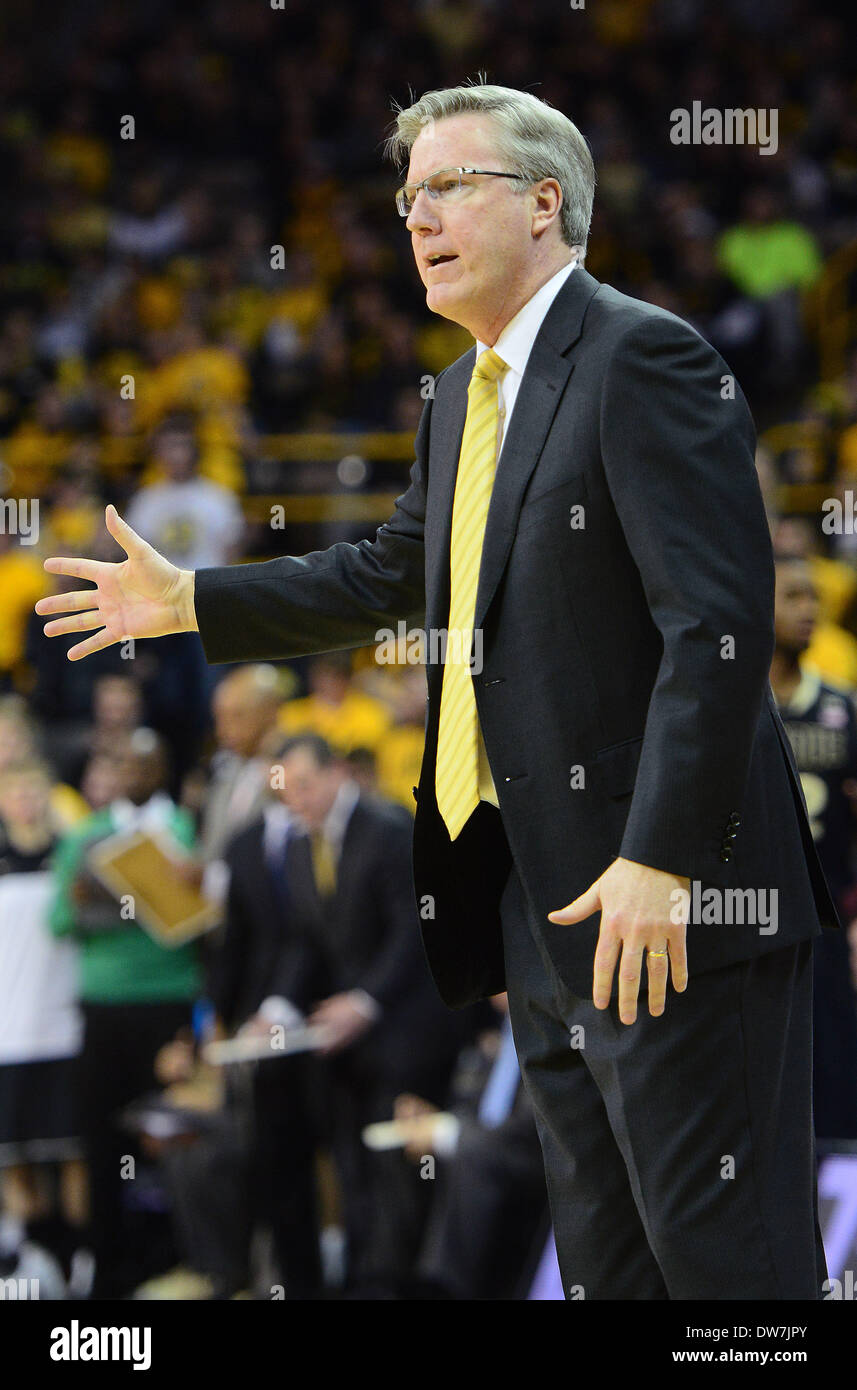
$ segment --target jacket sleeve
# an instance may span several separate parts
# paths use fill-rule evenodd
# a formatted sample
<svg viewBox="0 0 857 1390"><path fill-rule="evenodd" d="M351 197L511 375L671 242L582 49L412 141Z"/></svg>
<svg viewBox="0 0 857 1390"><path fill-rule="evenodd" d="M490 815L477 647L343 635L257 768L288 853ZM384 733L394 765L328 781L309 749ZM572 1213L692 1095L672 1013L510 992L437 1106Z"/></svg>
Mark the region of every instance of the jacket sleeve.
<svg viewBox="0 0 857 1390"><path fill-rule="evenodd" d="M611 496L664 647L650 701L634 791L619 852L622 857L690 878L711 876L728 816L741 807L755 733L764 701L773 649L774 568L768 526L754 464L755 432L745 399L716 351L687 324L654 315L634 326L618 344L606 374L601 413L602 459Z"/></svg>
<svg viewBox="0 0 857 1390"><path fill-rule="evenodd" d="M261 563L201 569L195 577L196 620L209 663L283 658L369 645L375 641L378 630L404 619L411 625L422 626L425 614L424 526L426 501L426 470L432 400L426 401L415 439L415 460L410 471L410 487L397 499L393 517L377 529L375 538L354 544L342 543L300 557L288 556Z"/></svg>

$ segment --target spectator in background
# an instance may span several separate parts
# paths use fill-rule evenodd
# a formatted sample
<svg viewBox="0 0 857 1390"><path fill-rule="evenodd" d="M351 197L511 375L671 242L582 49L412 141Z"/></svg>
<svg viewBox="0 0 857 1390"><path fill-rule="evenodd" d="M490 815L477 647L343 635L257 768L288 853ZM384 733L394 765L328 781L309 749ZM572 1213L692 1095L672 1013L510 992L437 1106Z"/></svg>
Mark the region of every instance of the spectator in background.
<svg viewBox="0 0 857 1390"><path fill-rule="evenodd" d="M119 675L112 674L99 677L95 683L93 693L93 732L92 749L109 751L115 740L141 726L143 714L143 701L140 683L134 675L129 672Z"/></svg>
<svg viewBox="0 0 857 1390"><path fill-rule="evenodd" d="M142 537L157 548L164 546L183 565L211 565L237 559L244 528L240 503L230 490L198 474L199 454L191 415L169 415L154 432L152 461L166 473L165 481L146 484L132 497L127 510L136 517ZM146 687L148 721L168 740L174 774L173 788L177 791L183 776L196 761L207 723L208 707L215 679L204 660L201 644L192 633L168 636L164 648L155 655L149 647L142 653L144 666L150 666Z"/></svg>
<svg viewBox="0 0 857 1390"><path fill-rule="evenodd" d="M375 796L379 793L376 756L370 749L358 746L345 755L343 762L347 768L349 774L364 794Z"/></svg>
<svg viewBox="0 0 857 1390"><path fill-rule="evenodd" d="M254 664L231 671L218 683L211 701L217 750L211 762L210 779L203 798L199 853L205 865L221 860L227 841L260 816L269 788L271 749L283 739L277 730L277 719L283 696L284 675L271 665Z"/></svg>
<svg viewBox="0 0 857 1390"><path fill-rule="evenodd" d="M818 600L808 562L799 558L780 555L776 567L775 648L771 671L771 684L799 769L812 832L829 887L844 921L854 918L857 905L857 863L855 859L855 811L857 807L857 717L850 694L830 685L802 665L802 657L809 647L818 610ZM814 1014L813 1099L816 1134L823 1139L857 1139L857 995L852 987L847 932L826 932L813 942L814 978Z"/></svg>
<svg viewBox="0 0 857 1390"><path fill-rule="evenodd" d="M327 741L341 755L361 746L377 753L392 722L389 712L381 702L357 689L352 682L352 662L349 652L331 652L314 658L308 664L308 696L288 700L281 709L279 720L281 731L290 736L306 732L316 734Z"/></svg>
<svg viewBox="0 0 857 1390"><path fill-rule="evenodd" d="M0 772L0 1277L14 1275L14 1266L3 1262L18 1253L25 1239L49 1250L58 1259L64 1278L70 1278L74 1253L82 1247L87 1213L85 1173L80 1155L79 1095L76 1062L82 1040L82 1021L77 1003L77 954L71 943L54 941L46 921L52 886L49 862L58 838L50 806L51 779L47 766L21 752L21 760L6 765Z"/></svg>
<svg viewBox="0 0 857 1390"><path fill-rule="evenodd" d="M249 1231L217 1215L210 1190L200 1191L191 1176L203 1169L212 1173L212 1183L240 1188L232 1209L264 1222L273 1236L276 1277L288 1299L318 1297L323 1291L315 1155L321 1136L320 1077L316 1060L307 1054L261 1060L253 1070L250 1120L241 1113L235 1084L220 1133L195 1153L177 1154L171 1165L173 1184L181 1192L176 1205L188 1233L197 1232L194 1267L210 1275L219 1287L241 1288L248 1274ZM288 840L296 824L281 791L273 791L266 777L266 796L258 817L235 835L224 852L229 884L223 935L210 952L207 991L225 1033L254 1033L269 1040L275 1027L301 1023L301 1011L287 1001L300 996L306 944L297 932L286 861ZM244 1119L243 1146L234 1134ZM204 1217L188 1219L193 1207ZM227 1088L238 1079L227 1074Z"/></svg>
<svg viewBox="0 0 857 1390"><path fill-rule="evenodd" d="M167 479L143 487L128 503L127 514L138 533L153 546L183 568L198 568L228 563L238 557L244 527L241 507L233 493L213 481L198 476L198 453L192 417L175 415L166 419L156 430L152 452L153 462L163 469Z"/></svg>
<svg viewBox="0 0 857 1390"><path fill-rule="evenodd" d="M109 232L109 244L114 250L146 260L157 260L177 251L187 243L192 221L186 204L191 200L167 201L164 194L163 181L159 175L152 172L143 172L133 179L128 188L125 211L114 213Z"/></svg>
<svg viewBox="0 0 857 1390"><path fill-rule="evenodd" d="M123 793L116 758L112 753L101 752L93 754L84 767L80 785L81 793L91 811L98 811L107 807Z"/></svg>
<svg viewBox="0 0 857 1390"><path fill-rule="evenodd" d="M423 1098L407 1094L397 1098L393 1114L408 1135L405 1150L411 1161L424 1164L427 1154L441 1160L418 1271L422 1294L467 1300L518 1297L535 1248L548 1220L547 1195L534 1116L521 1079L509 1022L506 995L498 995L491 1001L503 1020L499 1035L484 1035L461 1055L452 1088L453 1110L443 1112Z"/></svg>
<svg viewBox="0 0 857 1390"><path fill-rule="evenodd" d="M82 439L70 452L70 458L59 471L51 496L49 519L51 549L58 548L65 553L90 553L101 525L104 506L99 479L100 445L96 439Z"/></svg>
<svg viewBox="0 0 857 1390"><path fill-rule="evenodd" d="M802 655L802 666L813 669L826 680L853 688L857 685L857 638L844 627L844 615L857 594L857 572L842 560L822 555L821 537L810 517L787 517L779 520L773 528L774 548L783 558L791 556L805 560L809 566L818 605L809 646Z"/></svg>
<svg viewBox="0 0 857 1390"><path fill-rule="evenodd" d="M146 1253L133 1238L125 1203L122 1160L132 1142L119 1128L118 1111L155 1084L153 1065L158 1049L191 1021L191 1004L198 990L199 974L193 945L169 949L160 945L131 917L93 875L86 860L93 847L117 832L140 829L165 832L189 849L194 831L189 815L175 806L164 790L168 776L164 743L152 730L138 729L116 751L122 796L83 822L58 845L55 864L55 889L49 922L55 936L78 942L80 953L80 996L84 1019L84 1039L81 1066L83 1135L90 1176L91 1244L96 1263L93 1298L109 1298L125 1296L144 1276Z"/></svg>
<svg viewBox="0 0 857 1390"><path fill-rule="evenodd" d="M783 215L781 198L775 188L766 184L754 184L747 189L742 200L742 220L724 231L719 239L717 251L719 265L744 295L756 299L764 299L789 290L810 288L821 272L821 260L816 239L809 230L794 220Z"/></svg>
<svg viewBox="0 0 857 1390"><path fill-rule="evenodd" d="M0 692L14 690L20 680L25 652L26 635L33 604L50 589L47 578L32 544L23 544L23 538L10 531L2 509L4 504L0 498L0 602L4 619L0 625ZM27 524L33 519L28 509Z"/></svg>
<svg viewBox="0 0 857 1390"><path fill-rule="evenodd" d="M119 742L143 724L145 715L143 695L139 680L127 669L123 672L99 675L93 682L91 720L81 726L74 741L66 739L63 749L63 768L73 785L80 786L86 765L97 753L105 753L110 756ZM126 668L132 663L124 662Z"/></svg>
<svg viewBox="0 0 857 1390"><path fill-rule="evenodd" d="M17 497L41 497L47 494L56 473L67 459L73 440L68 404L57 382L43 382L38 387L30 415L19 422L5 443L4 458L10 474L10 487ZM42 340L37 343L37 356L42 360Z"/></svg>
<svg viewBox="0 0 857 1390"><path fill-rule="evenodd" d="M424 666L405 665L391 692L393 703L394 721L380 745L378 752L378 782L382 794L404 806L413 814L415 802L413 789L419 782L425 738L426 695Z"/></svg>
<svg viewBox="0 0 857 1390"><path fill-rule="evenodd" d="M720 267L746 298L749 309L754 306L762 312L763 337L759 345L767 360L766 384L769 390L779 391L785 403L789 389L800 386L799 373L805 365L805 344L802 327L800 295L818 280L822 267L821 255L814 235L798 222L783 215L781 197L773 185L761 184L751 185L744 195L742 220L724 231L717 242L717 260Z"/></svg>
<svg viewBox="0 0 857 1390"><path fill-rule="evenodd" d="M267 1005L270 1023L278 996L287 1021L296 1009L329 1034L321 1055L327 1059L325 1086L333 1155L340 1184L346 1233L348 1287L354 1295L407 1274L416 1255L428 1201L427 1186L411 1173L400 1154L369 1154L360 1137L366 1123L389 1118L396 1095L409 1090L442 1104L455 1058L472 1023L472 1011L445 1011L431 981L420 943L411 869L411 823L399 808L362 794L328 744L315 734L291 738L280 753L282 799L300 824L286 841L285 870L289 901L290 939L296 944L283 959L283 982Z"/></svg>
<svg viewBox="0 0 857 1390"><path fill-rule="evenodd" d="M0 699L0 771L22 760L38 760L40 749L39 728L30 716L23 700L15 695ZM59 781L52 781L49 792L50 809L54 831L58 834L67 830L88 814L88 807L84 799L74 788Z"/></svg>
<svg viewBox="0 0 857 1390"><path fill-rule="evenodd" d="M80 771L80 750L88 738L93 705L93 690L100 676L108 674L123 675L130 669L125 646L117 646L96 655L92 668L86 671L81 664L67 661L68 643L64 641L53 645L45 638L41 625L31 619L26 633L26 659L28 670L28 700L32 713L41 721L47 753L65 780L75 780ZM106 528L101 513L93 552L101 558L108 559L115 557L115 543ZM78 581L70 582L62 577L52 577L53 592L65 592L78 586ZM156 663L165 661L169 653L160 652L153 658Z"/></svg>

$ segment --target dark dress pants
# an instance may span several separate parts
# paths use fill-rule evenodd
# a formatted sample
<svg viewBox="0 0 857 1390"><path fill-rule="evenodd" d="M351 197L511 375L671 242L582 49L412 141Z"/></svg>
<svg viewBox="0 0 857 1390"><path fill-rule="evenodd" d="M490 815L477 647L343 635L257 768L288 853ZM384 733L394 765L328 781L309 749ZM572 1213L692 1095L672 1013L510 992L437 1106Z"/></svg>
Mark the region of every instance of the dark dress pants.
<svg viewBox="0 0 857 1390"><path fill-rule="evenodd" d="M643 990L635 1024L621 1024L615 1000L605 1012L567 989L553 968L517 872L512 868L501 905L510 1013L522 1073L536 1114L566 1299L817 1300L827 1276L817 1219L816 1170L812 1115L812 953L810 940L692 977L684 994L669 991L664 1015L651 1018Z"/></svg>

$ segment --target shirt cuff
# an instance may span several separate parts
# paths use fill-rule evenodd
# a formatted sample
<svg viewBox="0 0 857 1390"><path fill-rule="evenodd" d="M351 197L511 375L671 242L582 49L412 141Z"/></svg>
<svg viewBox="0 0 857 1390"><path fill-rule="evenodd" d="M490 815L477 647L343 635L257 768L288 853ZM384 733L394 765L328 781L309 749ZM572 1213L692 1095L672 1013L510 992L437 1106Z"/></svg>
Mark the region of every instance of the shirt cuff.
<svg viewBox="0 0 857 1390"><path fill-rule="evenodd" d="M263 1001L258 1010L259 1016L270 1023L280 1025L287 1028L297 1027L304 1022L304 1015L293 1003L281 996L269 996Z"/></svg>
<svg viewBox="0 0 857 1390"><path fill-rule="evenodd" d="M461 1121L459 1117L450 1113L443 1113L437 1117L435 1124L432 1149L437 1157L446 1158L451 1156L457 1151L461 1129Z"/></svg>
<svg viewBox="0 0 857 1390"><path fill-rule="evenodd" d="M227 897L231 875L229 866L222 858L208 862L204 865L201 885L204 895L222 907Z"/></svg>
<svg viewBox="0 0 857 1390"><path fill-rule="evenodd" d="M354 1008L364 1015L369 1022L374 1022L380 1015L382 1011L377 1001L364 990L358 988L348 992L348 996Z"/></svg>

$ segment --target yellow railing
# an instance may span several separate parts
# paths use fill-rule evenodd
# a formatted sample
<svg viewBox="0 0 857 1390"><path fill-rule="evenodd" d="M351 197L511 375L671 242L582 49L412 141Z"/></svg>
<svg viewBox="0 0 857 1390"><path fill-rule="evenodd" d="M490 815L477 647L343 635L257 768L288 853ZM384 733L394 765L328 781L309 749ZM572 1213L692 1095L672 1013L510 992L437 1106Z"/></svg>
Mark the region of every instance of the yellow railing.
<svg viewBox="0 0 857 1390"><path fill-rule="evenodd" d="M283 524L331 522L382 522L392 514L396 498L404 488L394 493L334 493L259 495L246 496L242 500L244 515L248 521L272 525L281 518L277 509L282 508Z"/></svg>
<svg viewBox="0 0 857 1390"><path fill-rule="evenodd" d="M375 431L366 433L302 432L261 436L253 442L252 451L255 457L273 459L279 462L337 462L350 455L357 455L370 462L413 461L413 432L385 432ZM148 456L148 441L143 438L107 438L102 441L100 461L106 469L121 471L143 464Z"/></svg>

